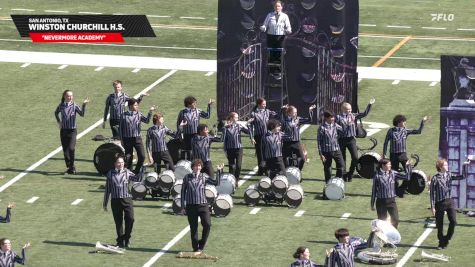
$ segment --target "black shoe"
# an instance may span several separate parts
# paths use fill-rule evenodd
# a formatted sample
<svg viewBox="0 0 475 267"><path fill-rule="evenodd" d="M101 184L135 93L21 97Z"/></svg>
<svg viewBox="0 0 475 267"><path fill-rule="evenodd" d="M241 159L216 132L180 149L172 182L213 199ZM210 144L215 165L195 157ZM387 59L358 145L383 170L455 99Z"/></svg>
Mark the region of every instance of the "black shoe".
<svg viewBox="0 0 475 267"><path fill-rule="evenodd" d="M120 248L124 248L124 241L118 241L116 245L116 246Z"/></svg>
<svg viewBox="0 0 475 267"><path fill-rule="evenodd" d="M76 170L75 167L72 167L68 169L67 172L68 174L72 174L72 175L76 174Z"/></svg>
<svg viewBox="0 0 475 267"><path fill-rule="evenodd" d="M124 245L125 248L130 248L130 241L129 240L125 240Z"/></svg>

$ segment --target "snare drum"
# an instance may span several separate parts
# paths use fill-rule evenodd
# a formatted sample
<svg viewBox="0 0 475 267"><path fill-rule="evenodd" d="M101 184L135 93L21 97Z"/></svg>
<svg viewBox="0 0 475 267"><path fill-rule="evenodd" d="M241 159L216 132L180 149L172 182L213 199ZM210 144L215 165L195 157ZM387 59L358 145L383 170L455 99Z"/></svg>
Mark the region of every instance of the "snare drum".
<svg viewBox="0 0 475 267"><path fill-rule="evenodd" d="M124 157L125 153L125 149L121 146L120 142L115 142L105 143L99 146L95 151L93 159L94 165L99 173L104 175L110 170L115 168L115 160L118 155Z"/></svg>
<svg viewBox="0 0 475 267"><path fill-rule="evenodd" d="M169 170L166 170L162 172L163 173L159 176L159 180L158 182L160 187L164 189L169 190L173 185L175 181L175 175L173 171Z"/></svg>
<svg viewBox="0 0 475 267"><path fill-rule="evenodd" d="M177 180L173 186L171 192L172 196L177 196L175 195L181 194L181 190L183 182L183 180Z"/></svg>
<svg viewBox="0 0 475 267"><path fill-rule="evenodd" d="M205 193L207 201L210 204L214 203L215 200L218 195L218 192L215 186L211 185L206 185L205 188Z"/></svg>
<svg viewBox="0 0 475 267"><path fill-rule="evenodd" d="M147 174L144 180L145 180L144 182L147 187L155 189L158 187L158 174L155 172L149 172L151 173L147 173Z"/></svg>
<svg viewBox="0 0 475 267"><path fill-rule="evenodd" d="M133 198L134 199L144 199L147 193L147 189L145 185L141 182L134 182L132 186L130 191Z"/></svg>
<svg viewBox="0 0 475 267"><path fill-rule="evenodd" d="M356 169L359 175L362 177L370 179L373 178L376 173L377 167L381 158L381 157L378 153L374 152L368 152L364 154L358 159L357 169L356 167Z"/></svg>
<svg viewBox="0 0 475 267"><path fill-rule="evenodd" d="M216 216L222 217L226 216L230 213L231 209L233 206L233 201L231 195L223 194L225 195L218 195L213 205L213 209Z"/></svg>
<svg viewBox="0 0 475 267"><path fill-rule="evenodd" d="M270 178L268 177L264 177L262 178L261 178L258 184L258 190L263 193L268 192L271 190L271 186L272 182Z"/></svg>
<svg viewBox="0 0 475 267"><path fill-rule="evenodd" d="M181 208L181 194L177 194L174 198L172 204L172 208L174 213L176 214L180 214L182 209Z"/></svg>
<svg viewBox="0 0 475 267"><path fill-rule="evenodd" d="M344 182L342 178L334 177L336 178L331 178L327 184L325 186L325 193L326 197L330 200L339 200L343 198L345 192L344 188L345 188Z"/></svg>
<svg viewBox="0 0 475 267"><path fill-rule="evenodd" d="M299 206L302 202L303 201L304 193L303 189L301 185L290 185L285 194L284 197L285 202L287 203L289 207L295 208Z"/></svg>
<svg viewBox="0 0 475 267"><path fill-rule="evenodd" d="M413 170L411 174L411 177L406 190L409 194L417 195L423 192L425 188L427 183L427 179L426 175L423 171L419 170Z"/></svg>
<svg viewBox="0 0 475 267"><path fill-rule="evenodd" d="M301 173L298 167L289 167L286 169L285 176L287 177L289 185L295 185L300 184L301 178Z"/></svg>
<svg viewBox="0 0 475 267"><path fill-rule="evenodd" d="M186 160L180 160L175 166L175 176L176 180L180 180L182 179L188 174L192 173L191 162Z"/></svg>
<svg viewBox="0 0 475 267"><path fill-rule="evenodd" d="M216 188L219 194L225 194L230 195L234 194L236 181L234 175L233 175L229 173L224 173L220 178L220 186L219 184Z"/></svg>
<svg viewBox="0 0 475 267"><path fill-rule="evenodd" d="M244 195L244 200L246 204L250 206L254 206L258 204L260 198L260 194L258 190L258 184L254 184L252 185L251 185L245 190Z"/></svg>
<svg viewBox="0 0 475 267"><path fill-rule="evenodd" d="M289 184L287 177L286 177L282 175L277 175L272 181L272 189L274 192L279 194L282 195L287 191Z"/></svg>

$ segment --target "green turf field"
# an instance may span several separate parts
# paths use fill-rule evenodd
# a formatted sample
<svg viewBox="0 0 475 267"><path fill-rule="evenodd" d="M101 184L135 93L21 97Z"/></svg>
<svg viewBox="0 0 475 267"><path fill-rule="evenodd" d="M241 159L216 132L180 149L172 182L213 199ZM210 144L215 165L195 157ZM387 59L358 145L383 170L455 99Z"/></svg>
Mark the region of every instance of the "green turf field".
<svg viewBox="0 0 475 267"><path fill-rule="evenodd" d="M111 212L103 212L102 203L104 178L98 176L92 162L93 152L102 143L90 140L95 134L110 135L110 129L97 127L77 141L76 152L78 175L63 175L65 168L61 151L0 193L0 215L4 215L4 209L9 201L17 202L11 224L0 224L0 237L6 236L12 240L14 250L18 253L23 242L31 241L32 246L28 251L28 266L142 266L188 225L185 217L173 215L162 207L171 200L147 200L135 202L135 223L131 249L124 255L93 254L95 241L115 243L115 230ZM83 53L159 57L215 59L217 0L195 1L79 1L73 5L67 1L7 1L0 2L0 50ZM325 251L336 243L333 233L336 228L347 227L352 235L366 238L370 230L369 222L377 216L370 208L371 180L355 179L346 185L346 198L341 201L321 201L321 194L324 184L322 165L316 154L316 126L311 126L301 135L309 151L310 161L303 170L305 200L297 210L281 206L265 206L256 214L249 214L252 209L244 205L243 194L248 185L257 182L260 177L253 176L235 193L233 210L227 218L212 218L213 225L206 253L220 257L218 261L175 259L176 252L192 248L188 232L152 266L288 266L292 261L292 254L299 245L308 246L315 261L322 265ZM92 99L83 118L78 118L78 134L102 118L105 98L112 90L111 81L118 79L124 80L124 91L131 95L137 94L170 71L141 69L137 74L126 68L108 68L94 72L95 67L70 66L60 71L57 65L33 64L22 69L18 63L0 63L0 124L0 145L2 152L0 163L1 186L60 146L59 133L53 114L64 89L73 89L77 102L87 96ZM360 0L360 37L359 66L371 66L408 35L413 38L380 66L405 68L440 69L440 54L474 55L475 30L459 30L473 28L475 6L468 0L434 1L422 0L416 1ZM10 14L49 13L45 10L68 11L70 15L85 12L147 14L159 38L129 38L124 45L35 44L20 38L11 21L5 20ZM408 150L420 155L421 161L418 167L428 175L435 173L434 162L438 156L440 85L430 86L428 82L401 81L397 86L388 80L362 80L359 84L359 106L363 108L372 97L377 98L374 108L365 121L391 124L393 115L403 112L408 118L408 127L418 127L421 117L428 115L432 117L421 135L408 138ZM185 95L192 94L199 99L198 106L204 108L208 98L215 98L216 75L205 76L206 72L178 71L152 89L141 105L143 111L153 104L164 114L166 125L173 126ZM458 225L449 249L441 252L452 257L449 263L420 263L421 250L438 253L436 232L432 231L404 266L473 266L471 237L475 235L475 221L458 213ZM427 191L417 196L410 195L398 200L402 241L397 251L401 259L425 230L422 222L429 214L429 197ZM245 139L243 177L256 166L254 151ZM222 146L216 143L211 150L214 163L225 162ZM431 21L433 13L454 14L454 21ZM380 142L375 151L381 153L386 132L384 128L373 136ZM216 120L216 112L211 119L203 121L212 125ZM347 220L339 219L345 213L352 213ZM33 197L40 197L33 204L26 202ZM300 210L306 211L301 217L293 216ZM77 205L70 204L77 199L84 199ZM358 140L362 146L368 144L366 140ZM406 26L411 28L394 28L386 26ZM201 19L185 19L179 17L197 17ZM30 9L35 11L24 11L11 9ZM176 29L175 25L189 27Z"/></svg>

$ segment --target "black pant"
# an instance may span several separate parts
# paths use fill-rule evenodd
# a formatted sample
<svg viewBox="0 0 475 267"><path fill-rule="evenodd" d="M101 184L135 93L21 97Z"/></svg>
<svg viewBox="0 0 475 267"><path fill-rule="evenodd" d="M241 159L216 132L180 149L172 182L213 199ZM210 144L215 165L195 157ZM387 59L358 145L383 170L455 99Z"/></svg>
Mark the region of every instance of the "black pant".
<svg viewBox="0 0 475 267"><path fill-rule="evenodd" d="M191 150L192 148L191 144L192 138L197 134L183 134L183 139L185 146L185 150Z"/></svg>
<svg viewBox="0 0 475 267"><path fill-rule="evenodd" d="M357 149L356 140L354 137L344 137L339 139L339 145L342 152L342 155L345 162L345 165L348 166L346 159L346 150L347 148L350 153L351 157L351 162L349 170L347 174L348 179L351 179L358 163L358 153Z"/></svg>
<svg viewBox="0 0 475 267"><path fill-rule="evenodd" d="M169 170L175 171L175 167L174 166L173 161L168 150L165 151L157 152L152 152L152 156L155 166L155 171L158 173L160 173L161 169L161 161L163 160L168 171Z"/></svg>
<svg viewBox="0 0 475 267"><path fill-rule="evenodd" d="M282 157L273 157L275 158L266 159L266 162L269 173L269 178L273 179L277 174L284 175L285 173L285 166Z"/></svg>
<svg viewBox="0 0 475 267"><path fill-rule="evenodd" d="M75 167L74 163L75 159L75 150L77 131L76 129L61 129L60 134L60 136L63 152L66 167L70 169Z"/></svg>
<svg viewBox="0 0 475 267"><path fill-rule="evenodd" d="M301 170L303 169L304 163L305 162L303 153L301 149L300 148L300 142L298 141L288 141L283 143L283 155L285 167L288 167L291 163L289 162L292 158L292 154L296 154L297 158L297 167Z"/></svg>
<svg viewBox="0 0 475 267"><path fill-rule="evenodd" d="M336 163L336 177L343 178L345 174L345 164L341 151L337 150L339 151L325 152L321 153L325 158L326 159L324 163L323 162L324 168L325 183L327 183L331 178L332 172L331 167L333 158L334 159Z"/></svg>
<svg viewBox="0 0 475 267"><path fill-rule="evenodd" d="M283 42L285 38L285 35L275 35L267 34L267 47L273 49L278 49L283 47ZM276 50L273 50L269 51L269 62L276 63L280 63L281 61L281 51Z"/></svg>
<svg viewBox="0 0 475 267"><path fill-rule="evenodd" d="M114 139L120 139L119 128L120 124L120 120L118 119L111 119L109 120L110 126L112 133Z"/></svg>
<svg viewBox="0 0 475 267"><path fill-rule="evenodd" d="M436 225L438 232L437 234L440 246L446 246L453 235L456 224L456 212L453 203L453 199L446 199L435 204L436 215L435 213L436 219ZM443 227L444 229L444 214L445 210L447 212L447 216L449 221L449 225L447 235L444 236Z"/></svg>
<svg viewBox="0 0 475 267"><path fill-rule="evenodd" d="M136 150L138 159L135 168L134 173L138 174L140 171L143 165L145 158L144 146L143 145L142 139L139 135L138 137L124 137L122 141L124 146L126 160L127 168L131 169L133 160L133 147Z"/></svg>
<svg viewBox="0 0 475 267"><path fill-rule="evenodd" d="M133 227L134 221L134 215L133 202L131 198L111 198L111 207L113 215L116 228L117 238L117 242L120 243L124 241L128 243L130 238ZM125 232L124 230L123 223L125 220Z"/></svg>
<svg viewBox="0 0 475 267"><path fill-rule="evenodd" d="M258 175L262 175L265 171L265 166L266 164L264 160L263 160L261 148L262 141L262 137L261 135L257 135L253 137L256 143L255 146L256 155L258 163Z"/></svg>
<svg viewBox="0 0 475 267"><path fill-rule="evenodd" d="M243 153L243 149L241 148L236 148L234 149L227 149L226 152L228 161L229 171L229 172L235 176L236 180L237 183L238 181L240 176L242 161Z"/></svg>
<svg viewBox="0 0 475 267"><path fill-rule="evenodd" d="M209 209L208 204L202 204L198 205L186 205L186 211L188 220L190 227L191 238L193 251L203 250L205 246L210 232L211 226L211 218ZM202 237L199 241L198 236L198 217L201 218L201 224L203 228L202 233Z"/></svg>
<svg viewBox="0 0 475 267"><path fill-rule="evenodd" d="M393 170L398 171L400 170L399 166L402 165L402 168L404 171L406 163L408 159L406 152L402 152L400 153L391 153L390 156L391 165ZM409 184L409 181L403 181L401 185L399 187L399 183L400 182L396 181L396 189L397 195L402 198Z"/></svg>
<svg viewBox="0 0 475 267"><path fill-rule="evenodd" d="M379 199L380 198L376 199L376 208L378 219L383 220L387 220L387 216L388 212L391 217L391 224L396 228L398 227L399 219L397 204L396 203L395 198L389 198Z"/></svg>
<svg viewBox="0 0 475 267"><path fill-rule="evenodd" d="M211 179L214 179L214 171L213 166L211 161L203 161L203 164L201 172L208 174Z"/></svg>

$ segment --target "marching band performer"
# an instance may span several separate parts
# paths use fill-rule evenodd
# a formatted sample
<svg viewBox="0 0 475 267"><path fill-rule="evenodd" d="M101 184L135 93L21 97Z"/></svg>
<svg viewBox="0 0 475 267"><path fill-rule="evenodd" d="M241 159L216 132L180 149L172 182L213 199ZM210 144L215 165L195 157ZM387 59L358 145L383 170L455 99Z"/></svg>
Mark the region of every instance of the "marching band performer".
<svg viewBox="0 0 475 267"><path fill-rule="evenodd" d="M173 161L168 150L165 138L167 134L173 138L177 138L180 132L180 131L175 132L171 131L168 127L164 125L164 119L163 114L159 113L153 115L153 123L154 125L147 130L146 145L147 153L149 157L149 161L155 165L155 172L160 173L161 167L160 165L162 160L165 164L167 169L170 170L175 171ZM183 120L179 127L179 131L187 123Z"/></svg>
<svg viewBox="0 0 475 267"><path fill-rule="evenodd" d="M266 164L266 167L269 172L269 178L273 179L277 174L283 175L285 172L285 167L282 156L282 139L285 134L280 131L281 127L280 122L274 119L270 119L268 123L268 130L266 134L262 138L261 143L262 155L264 160Z"/></svg>
<svg viewBox="0 0 475 267"><path fill-rule="evenodd" d="M375 99L371 99L368 104L365 111L361 113L352 113L352 105L346 102L342 104L341 108L342 110L342 114L337 115L336 122L338 124L343 128L343 134L339 138L339 144L343 157L346 166L348 166L348 162L346 160L346 150L350 151L351 158L351 162L349 170L344 178L345 181L351 182L355 170L358 162L358 154L355 136L356 136L356 124L358 120L367 116L370 112L371 108L375 101Z"/></svg>
<svg viewBox="0 0 475 267"><path fill-rule="evenodd" d="M202 162L202 167L201 171L208 174L212 180L214 178L214 172L210 156L210 147L212 142L220 142L222 141L220 137L213 137L209 136L209 127L205 124L201 124L197 126L198 135L193 136L192 141L192 160L200 159Z"/></svg>
<svg viewBox="0 0 475 267"><path fill-rule="evenodd" d="M132 196L129 193L129 182L134 181L138 182L142 179L143 173L137 175L125 168L124 157L118 157L115 162L115 168L109 171L106 175L106 182L103 203L103 208L106 212L109 199L111 196L111 207L116 228L117 237L116 239L118 247L125 248L129 248L130 240L134 222L134 212ZM125 229L123 226L123 222L125 222Z"/></svg>
<svg viewBox="0 0 475 267"><path fill-rule="evenodd" d="M9 223L11 219L11 209L15 207L16 206L15 203L12 202L7 205L6 216L4 217L0 216L0 223Z"/></svg>
<svg viewBox="0 0 475 267"><path fill-rule="evenodd" d="M300 127L302 124L311 123L312 119L313 109L315 109L316 105L309 106L309 110L310 118L305 118L297 116L297 110L294 106L290 105L286 105L282 107L285 111L282 115L282 129L285 134L283 141L283 155L285 167L289 166L288 158L290 158L293 152L297 155L298 167L302 171L305 161L305 156L301 148L300 139Z"/></svg>
<svg viewBox="0 0 475 267"><path fill-rule="evenodd" d="M398 172L392 169L391 168L391 162L387 159L381 159L379 163L380 167L373 178L373 182L371 200L371 210L375 210L374 206L376 203L376 208L378 219L382 220L386 220L388 212L391 217L391 224L396 228L398 227L399 219L398 209L395 198L396 196L396 189L397 179L406 180L410 180L412 168L410 161L407 161L405 167L405 172Z"/></svg>
<svg viewBox="0 0 475 267"><path fill-rule="evenodd" d="M114 80L112 84L114 89L114 93L110 94L107 98L105 102L105 106L103 118L103 123L102 127L105 128L106 123L107 119L107 115L110 114L109 122L112 133L114 139L118 139L120 135L119 131L120 119L121 115L124 113L124 109L127 101L132 98L122 91L123 89L122 85L122 81L118 80ZM137 100L139 104L142 100L143 96L148 96L148 94L141 94Z"/></svg>
<svg viewBox="0 0 475 267"><path fill-rule="evenodd" d="M250 134L250 130L244 127L237 123L239 119L239 115L235 112L230 112L227 118L226 123L223 128L223 139L224 147L228 160L229 172L235 176L236 180L236 188L238 185L241 169L243 153L243 148L241 140L241 133L249 134L252 141L252 137Z"/></svg>
<svg viewBox="0 0 475 267"><path fill-rule="evenodd" d="M142 168L145 157L145 153L141 136L141 123L143 122L148 124L152 115L152 113L155 109L155 107L150 107L149 112L146 118L139 110L139 104L138 100L132 98L128 100L128 105L129 111L123 112L120 122L120 131L122 143L123 144L127 161L126 163L128 168L132 168L133 158L133 149L135 148L138 157L135 168L134 173L138 174Z"/></svg>
<svg viewBox="0 0 475 267"><path fill-rule="evenodd" d="M357 250L361 246L365 246L364 242L361 238L357 238L352 241L350 240L354 238L350 238L348 229L344 228L340 228L335 231L335 237L338 241L338 243L331 251L327 256L326 261L324 266L331 267L354 267L355 265L354 257L356 248Z"/></svg>
<svg viewBox="0 0 475 267"><path fill-rule="evenodd" d="M90 101L87 97L83 102L82 107L74 103L73 98L73 92L70 90L65 90L62 95L61 102L56 109L54 113L57 122L60 129L60 136L63 152L65 163L67 168L66 173L71 174L75 174L76 170L74 162L75 162L75 151L77 131L76 118L76 113L83 117L85 116L86 104Z"/></svg>
<svg viewBox="0 0 475 267"><path fill-rule="evenodd" d="M189 224L193 251L198 255L204 250L211 228L211 220L210 211L205 192L205 185L210 184L216 186L220 184L220 179L224 165L223 163L217 167L218 172L216 181L208 177L204 176L202 172L203 162L199 159L194 159L192 162L192 173L187 175L183 178L183 182L181 190L181 205L182 209L181 213L187 215ZM203 229L202 230L202 235L201 239L198 239L198 218L200 218Z"/></svg>
<svg viewBox="0 0 475 267"><path fill-rule="evenodd" d="M181 110L178 116L176 126L177 124L177 130L179 129L179 125L184 121L187 123L185 127L183 127L183 139L185 146L185 150L191 150L191 141L193 137L197 134L197 129L201 118L209 119L211 115L211 106L214 102L214 100L210 99L209 100L207 108L207 113L197 108L197 99L192 96L187 96L184 100L185 109Z"/></svg>
<svg viewBox="0 0 475 267"><path fill-rule="evenodd" d="M330 111L324 111L324 121L318 129L317 138L318 150L319 154L324 166L325 183L328 183L332 175L331 170L332 160L334 159L336 163L337 172L336 173L336 177L344 178L345 172L345 163L341 152L339 147L338 140L338 135L341 135L343 130L342 127L335 123L335 119L334 114Z"/></svg>
<svg viewBox="0 0 475 267"><path fill-rule="evenodd" d="M257 175L263 175L265 171L263 157L261 153L261 142L262 138L267 132L267 125L270 117L276 117L277 113L266 108L266 100L263 98L258 98L256 101L256 105L250 115L251 121L252 119L251 126L251 132L252 140L251 140L255 147L258 164L258 171Z"/></svg>
<svg viewBox="0 0 475 267"><path fill-rule="evenodd" d="M436 217L437 236L439 241L438 248L436 249L444 249L448 246L449 242L453 235L456 224L456 211L454 207L453 199L451 197L451 189L452 181L464 179L467 177L468 167L470 163L470 160L464 162L462 169L462 175L454 175L448 171L448 162L444 159L436 161L436 168L438 173L432 177L430 184L430 201L432 214ZM446 235L444 236L443 226L444 220L444 214L446 211L449 222L449 227Z"/></svg>
<svg viewBox="0 0 475 267"><path fill-rule="evenodd" d="M314 261L310 260L310 253L308 248L302 246L297 248L293 255L294 259L297 259L289 266L292 267L317 267L317 265Z"/></svg>
<svg viewBox="0 0 475 267"><path fill-rule="evenodd" d="M16 263L20 263L18 264L24 265L26 261L26 250L29 246L30 248L30 243L25 244L22 248L22 253L21 257L11 250L11 242L10 240L6 238L2 238L1 240L0 238L0 266L3 267L14 267Z"/></svg>

